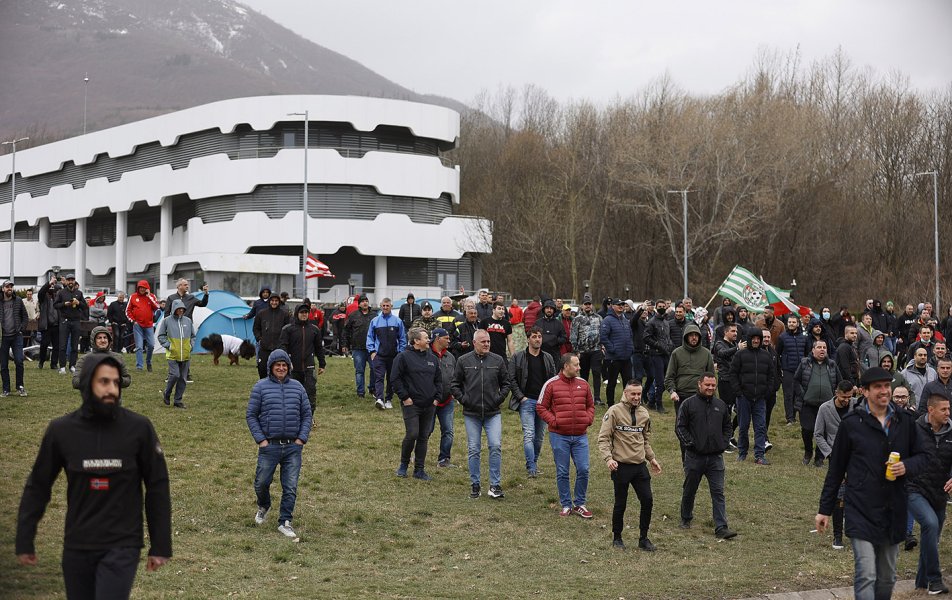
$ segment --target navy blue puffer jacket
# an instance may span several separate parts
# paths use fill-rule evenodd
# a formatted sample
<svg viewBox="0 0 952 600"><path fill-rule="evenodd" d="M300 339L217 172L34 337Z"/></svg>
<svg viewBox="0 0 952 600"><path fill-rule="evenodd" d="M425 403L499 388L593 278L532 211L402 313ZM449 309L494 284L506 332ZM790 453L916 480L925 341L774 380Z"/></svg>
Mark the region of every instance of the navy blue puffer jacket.
<svg viewBox="0 0 952 600"><path fill-rule="evenodd" d="M306 391L302 384L290 377L290 358L285 351L278 349L271 352L268 361L268 377L258 381L252 389L246 413L246 419L253 438L257 444L266 439L299 439L303 442L307 442L312 423L312 414ZM283 381L277 379L272 372L272 365L278 361L285 361L289 366L289 372Z"/></svg>

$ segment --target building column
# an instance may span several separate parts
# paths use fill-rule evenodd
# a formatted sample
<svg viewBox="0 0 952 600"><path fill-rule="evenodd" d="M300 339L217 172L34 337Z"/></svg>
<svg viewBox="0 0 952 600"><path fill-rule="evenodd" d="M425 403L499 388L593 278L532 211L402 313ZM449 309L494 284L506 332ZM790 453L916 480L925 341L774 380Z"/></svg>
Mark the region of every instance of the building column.
<svg viewBox="0 0 952 600"><path fill-rule="evenodd" d="M159 262L159 278L157 284L158 290L153 290L157 294L165 290L169 289L168 280L168 275L164 270L162 263L170 254L170 246L172 231L172 203L170 198L163 198L161 206L159 240L160 251Z"/></svg>
<svg viewBox="0 0 952 600"><path fill-rule="evenodd" d="M115 269L114 273L115 277L114 287L116 291L126 291L126 281L127 277L126 262L127 258L126 253L128 232L127 234L127 221L128 211L120 211L116 213L116 230L115 253Z"/></svg>
<svg viewBox="0 0 952 600"><path fill-rule="evenodd" d="M86 218L81 218L75 221L74 261L74 272L76 280L81 289L85 289L88 283L85 279L86 269L86 251L87 247L86 224Z"/></svg>
<svg viewBox="0 0 952 600"><path fill-rule="evenodd" d="M37 225L38 227L39 241L43 248L49 248L51 226L48 218L43 217L39 219Z"/></svg>
<svg viewBox="0 0 952 600"><path fill-rule="evenodd" d="M387 296L389 292L387 277L387 256L375 256L375 277L374 282L375 296L375 300L378 304L381 299Z"/></svg>

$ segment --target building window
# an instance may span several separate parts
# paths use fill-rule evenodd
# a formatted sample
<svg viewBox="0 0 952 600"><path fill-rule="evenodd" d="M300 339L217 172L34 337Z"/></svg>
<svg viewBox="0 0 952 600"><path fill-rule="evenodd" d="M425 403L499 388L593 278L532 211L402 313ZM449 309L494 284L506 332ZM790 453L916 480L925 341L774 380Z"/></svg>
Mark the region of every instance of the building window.
<svg viewBox="0 0 952 600"><path fill-rule="evenodd" d="M294 147L296 146L296 135L294 131L287 132L287 131L283 133L283 146L287 148Z"/></svg>

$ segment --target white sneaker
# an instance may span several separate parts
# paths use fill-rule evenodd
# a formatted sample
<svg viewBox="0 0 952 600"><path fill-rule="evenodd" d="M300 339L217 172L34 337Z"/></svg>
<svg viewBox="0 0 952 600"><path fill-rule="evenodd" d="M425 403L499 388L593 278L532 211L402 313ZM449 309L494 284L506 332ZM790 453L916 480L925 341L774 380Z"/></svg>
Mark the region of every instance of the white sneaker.
<svg viewBox="0 0 952 600"><path fill-rule="evenodd" d="M278 526L278 531L288 538L296 539L298 537L296 533L293 529L289 520L285 520L282 524Z"/></svg>
<svg viewBox="0 0 952 600"><path fill-rule="evenodd" d="M58 372L60 375L64 375L66 374L66 370L65 367L61 367Z"/></svg>
<svg viewBox="0 0 952 600"><path fill-rule="evenodd" d="M76 370L76 368L74 367L70 367L70 372L75 374Z"/></svg>
<svg viewBox="0 0 952 600"><path fill-rule="evenodd" d="M384 404L384 408L387 409L392 409L393 407L392 402L388 400Z"/></svg>
<svg viewBox="0 0 952 600"><path fill-rule="evenodd" d="M375 407L380 410L384 410L385 406L384 402L382 399L378 398L375 403Z"/></svg>
<svg viewBox="0 0 952 600"><path fill-rule="evenodd" d="M270 509L258 506L256 514L254 518L256 524L258 525L262 524L265 520L268 513Z"/></svg>

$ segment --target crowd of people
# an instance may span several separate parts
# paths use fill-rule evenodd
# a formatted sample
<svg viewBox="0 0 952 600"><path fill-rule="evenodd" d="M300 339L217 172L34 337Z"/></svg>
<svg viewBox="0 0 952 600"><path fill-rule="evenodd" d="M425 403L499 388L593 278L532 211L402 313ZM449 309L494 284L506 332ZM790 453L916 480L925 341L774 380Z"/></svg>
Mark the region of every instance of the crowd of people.
<svg viewBox="0 0 952 600"><path fill-rule="evenodd" d="M946 593L938 563L938 545L952 473L952 421L949 417L952 364L945 342L952 315L938 323L928 302L897 314L892 302L869 301L857 320L844 306L834 314L828 307L807 317L794 313L778 316L769 305L756 314L727 300L711 312L690 301L604 299L598 311L587 292L577 308L557 298L536 297L524 306L482 289L475 298L442 298L438 309L409 295L395 315L392 299L380 298L378 312L362 294L328 315L307 301L291 313L281 296L264 287L245 318L253 319L254 342L221 335L208 340L216 365L220 355L255 357L258 373L247 407L247 426L259 447L254 483L257 505L254 522L262 525L271 509L270 485L279 466L282 491L278 529L287 537L297 538L292 523L303 447L307 442L316 405L317 380L325 368L324 336L334 326L338 352L353 358L355 394L383 412L399 401L405 428L395 475L427 481L428 440L440 424L438 469L453 468L454 412L459 404L466 432L471 499L482 496L482 439L485 432L490 499L502 499L502 413L504 405L519 415L527 478L540 476L539 458L548 433L561 517L594 518L586 503L590 464L589 432L599 405L606 406L597 435L597 452L614 480L613 545L620 549L630 485L641 505L638 549L656 551L649 536L652 508L651 475L663 469L651 446L652 411L662 414L672 410L684 476L679 527L692 528L695 498L702 479L707 478L716 538L731 539L738 534L728 526L724 455L768 467L771 418L780 393L784 426L797 426L802 434L804 467L828 467L816 521L820 531L833 524L833 548L842 550L844 535L851 539L856 565L855 597L882 597L892 591L898 547L921 548L916 584L932 593ZM151 332L167 352L168 373L164 402L182 408L195 329L190 315L209 298L190 295L187 280L179 280L176 293L160 303L142 281L127 302L122 296L104 309L107 325L92 330L91 350L74 376L74 385L92 402L79 417L101 416L90 368L117 364L116 388L126 387L129 380L117 342L131 328L138 369L151 369ZM74 323L91 309L68 275L62 285L53 279L41 289L37 317L52 307L40 336L67 339L52 367L77 367L72 344L80 335ZM3 333L3 390L9 394L8 351L15 357L21 321L12 320L26 305L5 286L0 311ZM48 494L31 476L24 497ZM32 537L17 548L29 564ZM17 366L17 389L24 393L21 358ZM920 525L920 541L913 536L913 520Z"/></svg>

